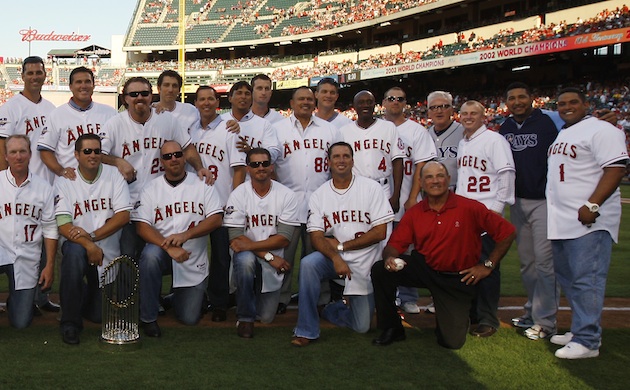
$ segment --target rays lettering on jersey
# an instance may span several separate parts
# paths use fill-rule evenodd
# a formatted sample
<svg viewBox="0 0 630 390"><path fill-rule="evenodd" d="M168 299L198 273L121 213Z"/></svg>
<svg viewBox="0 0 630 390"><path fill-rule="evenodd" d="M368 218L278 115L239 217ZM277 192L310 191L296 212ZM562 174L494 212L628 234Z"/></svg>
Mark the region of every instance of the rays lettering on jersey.
<svg viewBox="0 0 630 390"><path fill-rule="evenodd" d="M75 202L74 207L74 218L76 218L92 211L113 210L113 204L111 198L101 198L99 199L88 199L81 202Z"/></svg>
<svg viewBox="0 0 630 390"><path fill-rule="evenodd" d="M45 126L46 121L46 117L44 116L37 116L39 117L34 117L31 119L26 119L25 122L25 134L28 136L30 132L34 131L39 128L43 126Z"/></svg>
<svg viewBox="0 0 630 390"><path fill-rule="evenodd" d="M37 206L25 203L5 203L0 211L0 220L5 217L12 216L13 214L18 215L34 218L37 220L41 220L42 214L42 208Z"/></svg>
<svg viewBox="0 0 630 390"><path fill-rule="evenodd" d="M285 141L284 146L283 157L285 158L289 155L293 153L294 151L299 150L303 147L305 149L313 149L326 150L330 147L330 142L326 142L321 139L314 138L312 139L305 139L301 141L299 140Z"/></svg>
<svg viewBox="0 0 630 390"><path fill-rule="evenodd" d="M549 147L548 154L549 155L561 154L569 157L575 159L577 156L577 145L571 145L565 142L556 142Z"/></svg>
<svg viewBox="0 0 630 390"><path fill-rule="evenodd" d="M166 205L162 208L163 207L158 207L155 209L154 222L155 223L162 221L166 218L170 218L175 215L184 213L189 214L197 214L203 216L205 215L204 208L205 208L204 204L192 201L181 201Z"/></svg>
<svg viewBox="0 0 630 390"><path fill-rule="evenodd" d="M142 146L144 150L149 149L160 149L166 140L162 138L156 137L147 137L142 140ZM123 158L137 152L141 151L141 145L140 140L135 139L130 145L128 142L122 144L123 149L121 158Z"/></svg>
<svg viewBox="0 0 630 390"><path fill-rule="evenodd" d="M278 222L278 217L274 215L268 214L253 214L246 217L247 222L247 226L251 229L251 228L255 228L261 226L277 226Z"/></svg>
<svg viewBox="0 0 630 390"><path fill-rule="evenodd" d="M505 139L510 143L512 151L520 151L524 150L529 147L535 147L537 144L537 134L517 134L509 133L505 135Z"/></svg>
<svg viewBox="0 0 630 390"><path fill-rule="evenodd" d="M488 164L486 160L480 158L475 156L463 156L458 159L458 167L469 167L481 170L481 171L486 172Z"/></svg>
<svg viewBox="0 0 630 390"><path fill-rule="evenodd" d="M453 159L457 157L457 146L449 146L445 147L438 147L437 149L439 162L440 161L450 158Z"/></svg>
<svg viewBox="0 0 630 390"><path fill-rule="evenodd" d="M389 154L391 150L391 143L387 142L382 139L367 139L361 140L354 141L354 152L358 152L362 150L379 149L384 151L384 152Z"/></svg>
<svg viewBox="0 0 630 390"><path fill-rule="evenodd" d="M70 128L66 129L67 137L67 146L74 144L74 143L78 137L86 133L94 134L98 134L101 128L101 123L96 123L94 124L90 123L85 126L85 130L83 125L77 125L75 129Z"/></svg>
<svg viewBox="0 0 630 390"><path fill-rule="evenodd" d="M221 149L218 146L206 143L200 143L194 144L200 155L208 155L215 158L219 161L224 161L225 151Z"/></svg>
<svg viewBox="0 0 630 390"><path fill-rule="evenodd" d="M371 224L371 219L370 212L366 212L362 210L344 210L340 211L334 211L331 216L325 215L323 216L324 228L325 231L329 230L333 225L337 225L341 223L353 222L360 223Z"/></svg>

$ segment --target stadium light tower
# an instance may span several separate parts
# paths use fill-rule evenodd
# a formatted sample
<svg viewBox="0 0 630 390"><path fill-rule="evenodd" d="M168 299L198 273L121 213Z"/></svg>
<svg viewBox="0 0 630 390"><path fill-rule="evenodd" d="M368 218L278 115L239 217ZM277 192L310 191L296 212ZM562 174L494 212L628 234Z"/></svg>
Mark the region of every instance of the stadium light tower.
<svg viewBox="0 0 630 390"><path fill-rule="evenodd" d="M185 21L185 1L179 1L179 45L178 56L179 72L182 77L183 82L181 86L181 101L185 103L185 79L186 81L185 72L185 32L186 28Z"/></svg>

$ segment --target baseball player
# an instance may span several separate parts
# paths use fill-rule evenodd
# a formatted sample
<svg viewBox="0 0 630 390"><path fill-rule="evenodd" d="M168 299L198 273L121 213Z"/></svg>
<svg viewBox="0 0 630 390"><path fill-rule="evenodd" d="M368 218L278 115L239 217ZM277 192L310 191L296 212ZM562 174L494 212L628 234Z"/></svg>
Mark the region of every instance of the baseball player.
<svg viewBox="0 0 630 390"><path fill-rule="evenodd" d="M337 128L340 129L346 125L351 124L352 120L335 110L335 105L339 96L339 84L331 78L323 78L318 82L315 97L317 101L317 110L314 115L330 123Z"/></svg>
<svg viewBox="0 0 630 390"><path fill-rule="evenodd" d="M370 268L380 257L380 243L386 236L387 224L394 219L394 213L380 185L373 180L357 175L353 173L353 147L343 141L332 145L329 150L330 167L332 179L321 186L312 194L309 204L308 230L314 247L317 251L303 258L300 263L298 320L291 343L295 346L302 347L309 345L311 341L319 338L319 318L317 306L321 280L340 279L345 280L344 296L348 303L341 300L329 304L321 311L321 316L336 325L350 328L357 332L364 333L368 331L374 308L373 291L370 276Z"/></svg>
<svg viewBox="0 0 630 390"><path fill-rule="evenodd" d="M572 317L570 332L551 337L550 342L564 346L555 352L556 357L564 359L576 359L598 357L602 339L601 316L604 302L605 288L613 241L617 242L620 223L621 208L619 184L624 175L628 158L624 133L610 124L587 115L590 105L583 93L573 87L559 91L557 105L559 114L566 124L548 150L548 168L546 194L548 205L548 237L551 241L556 279L565 293L571 307Z"/></svg>
<svg viewBox="0 0 630 390"><path fill-rule="evenodd" d="M228 94L228 99L232 107L231 111L222 114L223 119L227 121L232 119L238 122L240 126L239 140L236 144L240 151L247 152L255 147L261 147L267 149L271 154L274 163L280 153L277 141L270 122L256 115L251 111L252 101L252 87L245 81L239 81L233 85Z"/></svg>
<svg viewBox="0 0 630 390"><path fill-rule="evenodd" d="M75 144L75 157L78 162L77 177L74 181L66 177L59 177L55 183L56 202L55 211L60 234L64 237L62 241L62 253L60 295L62 309L61 326L62 340L68 344L79 344L79 334L83 326L82 316L93 322L101 322L101 293L99 281L104 268L114 259L120 255L120 236L122 227L128 223L131 207L128 186L116 168L101 164L101 139L97 134L87 133L78 137Z"/></svg>
<svg viewBox="0 0 630 390"><path fill-rule="evenodd" d="M300 225L299 234L295 233L290 244L285 250L286 259L292 267L299 242L302 238L302 251L300 259L313 251L306 229L306 225L308 214L308 201L312 193L330 178L329 165L327 150L332 144L341 140L342 136L336 127L312 114L315 107L315 100L313 92L307 87L300 87L294 91L290 104L293 112L290 117L273 125L282 153L275 163L275 170L278 181L295 192L298 200L298 218ZM279 308L280 314L285 312L291 297L292 270L288 269L285 273Z"/></svg>
<svg viewBox="0 0 630 390"><path fill-rule="evenodd" d="M37 56L31 56L23 59L21 76L24 83L24 88L22 92L14 96L0 107L0 169L7 169L7 164L4 156L5 150L4 146L5 138L14 134L24 134L29 137L32 154L30 158L30 171L52 185L55 176L42 161L37 150L37 143L41 135L47 128L50 113L55 109L54 105L42 97L41 90L46 78L46 70L43 60ZM35 298L35 303L38 308L52 312L59 312L59 306L48 299L48 294L38 289ZM44 268L46 255L45 248L40 264L40 269Z"/></svg>
<svg viewBox="0 0 630 390"><path fill-rule="evenodd" d="M134 77L127 80L123 88L124 102L127 110L116 115L105 124L102 133L103 163L116 166L128 182L132 204L138 200L141 189L145 188L152 179L162 174L165 168L160 165L160 147L168 140L174 140L183 146L186 161L192 166L200 177L204 177L208 184L213 180L213 176L203 165L186 129L167 111L157 116L151 106L151 94L152 88L150 82L142 77ZM133 225L128 225L123 230L121 241L122 253L136 259L142 243L138 240Z"/></svg>
<svg viewBox="0 0 630 390"><path fill-rule="evenodd" d="M230 246L234 253L234 276L237 286L236 296L237 306L237 333L240 337L249 338L253 337L254 320L258 319L265 324L273 321L278 305L284 273L292 267L284 257L284 249L290 242L296 226L299 226L298 215L298 200L294 192L287 187L271 179L273 168L270 155L266 149L254 148L247 155L248 172L251 180L236 188L229 197L226 207L224 225L230 229ZM255 286L254 282L258 273L259 283Z"/></svg>
<svg viewBox="0 0 630 390"><path fill-rule="evenodd" d="M435 146L429 134L425 128L416 122L406 118L404 110L407 103L405 91L399 87L393 87L386 91L382 103L385 110L385 119L395 124L398 134L404 145L403 174L399 204L405 206L400 208L396 214L394 222L395 226L399 222L405 212L418 202L421 198L420 192L421 188L420 173L423 167L427 162L436 158ZM405 312L413 314L421 312L417 304L418 293L416 288L402 286L398 288L400 302L400 306Z"/></svg>
<svg viewBox="0 0 630 390"><path fill-rule="evenodd" d="M81 135L91 133L100 134L106 122L117 114L116 110L109 106L91 101L94 88L94 76L92 71L85 67L78 67L73 69L69 76L69 88L73 95L68 102L52 111L49 117L47 128L43 131L38 143L38 151L44 164L57 176L61 176L72 179L76 179L75 170L78 162L75 156L75 142Z"/></svg>
<svg viewBox="0 0 630 390"><path fill-rule="evenodd" d="M286 118L283 115L274 109L269 107L269 102L273 93L272 86L272 80L266 74L258 74L251 79L252 93L252 98L253 102L251 108L253 113L267 120L272 124L273 124Z"/></svg>
<svg viewBox="0 0 630 390"><path fill-rule="evenodd" d="M345 142L352 145L354 154L354 173L377 181L382 187L396 213L399 209L399 204L403 172L404 146L393 123L383 120L374 117L375 98L371 92L363 90L356 94L353 101L354 107L357 112L358 117L356 121L341 128L341 133Z"/></svg>
<svg viewBox="0 0 630 390"><path fill-rule="evenodd" d="M161 162L165 169L164 175L156 178L143 189L139 203L132 213L131 220L136 223L139 236L147 243L140 256L140 319L146 335L150 337L161 337L161 332L157 320L163 272L173 272L173 306L178 320L188 325L196 324L200 319L202 302L207 286L208 266L207 243L207 235L222 224L222 209L219 197L212 186L207 186L196 177L185 170L184 152L176 141L166 141L161 149Z"/></svg>
<svg viewBox="0 0 630 390"><path fill-rule="evenodd" d="M453 105L453 98L450 93L442 91L433 91L427 96L428 112L428 116L432 123L428 130L436 146L437 160L443 163L447 168L451 177L450 189L454 191L457 183L457 153L460 140L462 139L464 130L461 124L453 119L454 110Z"/></svg>
<svg viewBox="0 0 630 390"><path fill-rule="evenodd" d="M207 86L200 86L196 93L195 105L200 114L200 120L192 125L190 134L192 141L201 157L203 164L214 176L215 181L214 185L215 191L220 198L220 202L223 208L233 188L237 187L244 181L246 173L242 153L237 150L236 145L237 135L227 130L225 121L216 113L219 106L219 97L214 88ZM212 321L225 321L229 300L229 274L230 264L229 241L227 228L221 226L210 233L211 249L211 257L208 288L209 305L212 309Z"/></svg>
<svg viewBox="0 0 630 390"><path fill-rule="evenodd" d="M485 116L485 108L478 101L466 101L460 109L460 120L464 130L464 137L460 142L458 148L458 177L456 194L482 202L490 210L502 215L505 204L514 204L514 185L515 171L513 157L508 143L503 136L486 128L484 124ZM476 307L478 326L471 331L472 335L480 337L488 337L494 334L499 326L499 321L497 317L498 303L500 292L500 270L488 257L494 246L494 242L487 234L482 236L482 258L484 266L493 270L489 276L483 279L479 284Z"/></svg>
<svg viewBox="0 0 630 390"><path fill-rule="evenodd" d="M44 180L29 171L29 161L32 152L28 137L22 134L8 136L2 147L9 168L0 172L0 238L0 273L6 273L9 281L8 315L10 324L17 328L24 328L30 325L33 315L33 302L38 284L45 290L52 285L54 274L54 266L58 235L54 215L54 197L52 187ZM42 255L42 243L46 251L46 261L40 277L40 259Z"/></svg>
<svg viewBox="0 0 630 390"><path fill-rule="evenodd" d="M177 101L180 94L183 83L183 79L179 73L173 70L165 70L158 76L157 85L160 100L153 105L158 113L166 111L171 113L179 122L183 126L187 129L191 127L199 118L199 114L193 105Z"/></svg>

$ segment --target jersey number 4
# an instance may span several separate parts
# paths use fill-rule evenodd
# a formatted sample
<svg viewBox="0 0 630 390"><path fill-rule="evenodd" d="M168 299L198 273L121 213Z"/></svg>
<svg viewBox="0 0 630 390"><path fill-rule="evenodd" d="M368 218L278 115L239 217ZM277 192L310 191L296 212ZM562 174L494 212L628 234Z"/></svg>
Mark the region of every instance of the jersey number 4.
<svg viewBox="0 0 630 390"><path fill-rule="evenodd" d="M490 178L487 176L481 176L478 178L474 176L470 176L468 180L467 192L490 192Z"/></svg>

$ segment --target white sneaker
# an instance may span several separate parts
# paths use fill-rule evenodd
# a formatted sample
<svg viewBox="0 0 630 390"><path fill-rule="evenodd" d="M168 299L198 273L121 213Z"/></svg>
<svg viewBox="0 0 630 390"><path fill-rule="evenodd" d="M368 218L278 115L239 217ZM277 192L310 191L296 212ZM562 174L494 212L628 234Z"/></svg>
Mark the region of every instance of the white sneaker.
<svg viewBox="0 0 630 390"><path fill-rule="evenodd" d="M555 352L555 356L559 358L566 359L575 359L590 358L599 356L599 349L591 350L580 344L575 342L570 342L563 347L559 349Z"/></svg>
<svg viewBox="0 0 630 390"><path fill-rule="evenodd" d="M545 339L550 337L556 333L553 331L547 331L544 329L539 325L534 325L523 332L524 335L530 339L533 340Z"/></svg>
<svg viewBox="0 0 630 390"><path fill-rule="evenodd" d="M428 304L425 310L425 312L431 314L435 314L435 308L433 300L432 302Z"/></svg>
<svg viewBox="0 0 630 390"><path fill-rule="evenodd" d="M562 335L558 334L553 336L550 338L550 342L554 344L564 346L571 342L573 335L571 332L566 332L566 333Z"/></svg>
<svg viewBox="0 0 630 390"><path fill-rule="evenodd" d="M405 302L401 307L405 312L411 314L415 314L420 313L420 307L414 302Z"/></svg>

